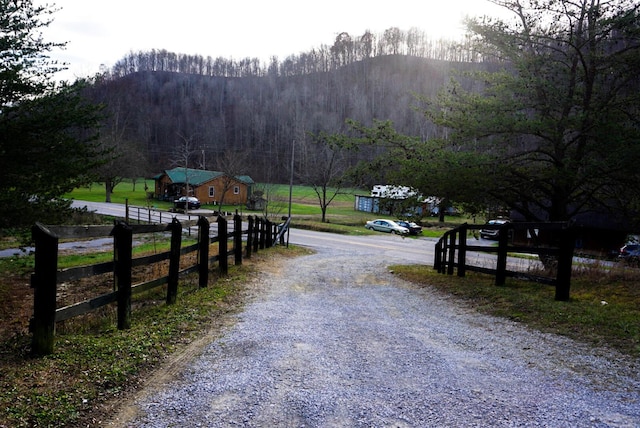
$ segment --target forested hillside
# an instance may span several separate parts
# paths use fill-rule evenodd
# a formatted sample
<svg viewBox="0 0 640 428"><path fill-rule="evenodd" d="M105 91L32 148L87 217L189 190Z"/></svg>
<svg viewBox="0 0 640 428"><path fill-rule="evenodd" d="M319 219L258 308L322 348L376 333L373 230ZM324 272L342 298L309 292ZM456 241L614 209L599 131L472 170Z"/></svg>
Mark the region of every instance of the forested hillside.
<svg viewBox="0 0 640 428"><path fill-rule="evenodd" d="M289 76L272 75L239 77L221 77L163 71L136 71L120 77L113 77L99 81L92 89L92 98L106 104L111 117L107 125L108 133L121 139L116 146L135 145L148 160L151 172L169 168L183 144L188 141L193 151L193 166L216 169L216 160L227 151L243 152L247 161L245 171L258 181L287 181L292 144L295 139L299 161L303 162L309 132L342 132L346 130L345 119L353 119L367 124L376 119L393 121L398 131L427 138L433 130L428 122L411 108L415 105L414 94L435 94L448 80L453 70L469 64L400 55L387 55L357 61L329 71Z"/></svg>

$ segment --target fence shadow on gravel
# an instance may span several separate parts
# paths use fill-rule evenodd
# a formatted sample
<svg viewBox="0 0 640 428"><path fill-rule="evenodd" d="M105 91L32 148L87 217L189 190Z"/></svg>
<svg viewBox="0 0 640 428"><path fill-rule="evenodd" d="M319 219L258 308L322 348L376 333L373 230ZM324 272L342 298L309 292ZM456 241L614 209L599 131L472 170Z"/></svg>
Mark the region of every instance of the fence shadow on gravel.
<svg viewBox="0 0 640 428"><path fill-rule="evenodd" d="M166 305L177 302L179 277L198 272L198 287L207 287L211 263L217 262L217 267L221 275L226 275L228 270L228 259L232 256L236 265L242 264L243 257L250 258L252 253L277 244L289 227L290 218L281 226L256 216L247 218L248 228L244 230L241 216L237 214L232 219L233 230L229 231L227 218L221 216L217 218L218 235L210 236L210 221L204 215L195 220L180 222L175 218L168 224L131 225L121 220L113 226L46 226L38 223L32 227L32 234L35 245L35 268L31 278L31 285L34 290L34 314L29 326L32 334L32 352L36 355L45 355L53 353L53 349L56 323L90 312L114 302L117 306L117 319L118 329L128 329L131 325L131 296L167 284ZM114 244L113 261L58 270L58 243L60 239L86 239L111 236ZM113 291L70 305L57 308L58 284L96 276L113 272ZM133 259L133 235L159 233L170 233L170 251ZM132 284L132 272L135 267L153 265L168 261L168 274L137 284ZM197 243L182 247L183 229L197 225L198 231ZM187 260L184 256L196 252L196 263L182 267L181 262ZM212 243L218 244L218 254L210 256L209 251Z"/></svg>

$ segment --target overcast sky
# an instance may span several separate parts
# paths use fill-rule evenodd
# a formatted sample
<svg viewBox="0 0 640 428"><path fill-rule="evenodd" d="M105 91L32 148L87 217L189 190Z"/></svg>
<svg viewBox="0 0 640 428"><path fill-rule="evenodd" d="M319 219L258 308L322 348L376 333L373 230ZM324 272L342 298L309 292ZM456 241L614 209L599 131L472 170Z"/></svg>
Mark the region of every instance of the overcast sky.
<svg viewBox="0 0 640 428"><path fill-rule="evenodd" d="M46 42L68 42L65 52L53 52L51 56L69 64L69 71L58 78L70 79L92 75L98 72L101 64L110 67L129 52L164 49L172 52L239 59L247 57L257 57L264 61L274 55L282 60L289 55L307 51L322 44L331 45L338 33L346 31L353 36L361 36L367 29L377 34L393 26L406 31L413 27L421 28L431 37L459 38L462 30L462 19L467 15L494 15L501 10L485 0L325 0L318 2L295 0L187 0L173 1L145 0L34 0L34 4L54 3L60 10L53 15L54 21L44 32Z"/></svg>

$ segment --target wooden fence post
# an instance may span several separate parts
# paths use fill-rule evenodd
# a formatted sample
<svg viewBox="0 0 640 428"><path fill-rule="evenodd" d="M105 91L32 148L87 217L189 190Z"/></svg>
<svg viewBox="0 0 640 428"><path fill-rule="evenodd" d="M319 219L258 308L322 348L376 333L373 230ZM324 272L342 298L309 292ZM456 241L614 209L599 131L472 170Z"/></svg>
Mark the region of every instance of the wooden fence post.
<svg viewBox="0 0 640 428"><path fill-rule="evenodd" d="M459 228L459 239L458 262L458 271L457 273L458 277L464 277L466 273L466 246L468 227L467 223L463 223Z"/></svg>
<svg viewBox="0 0 640 428"><path fill-rule="evenodd" d="M234 247L235 265L242 265L242 217L238 213L236 209L236 213L234 217Z"/></svg>
<svg viewBox="0 0 640 428"><path fill-rule="evenodd" d="M447 274L449 275L453 275L454 270L455 254L456 233L455 229L450 232L450 236L448 261Z"/></svg>
<svg viewBox="0 0 640 428"><path fill-rule="evenodd" d="M505 285L506 281L507 254L508 238L508 231L507 226L501 226L498 231L498 250L497 257L496 274L496 278L495 282L496 286L501 286Z"/></svg>
<svg viewBox="0 0 640 428"><path fill-rule="evenodd" d="M198 222L198 242L199 246L198 253L199 288L207 287L208 283L208 275L209 271L208 266L210 237L209 233L210 229L210 223L204 216L200 216Z"/></svg>
<svg viewBox="0 0 640 428"><path fill-rule="evenodd" d="M221 275L227 275L228 271L228 258L227 254L228 250L228 233L227 220L223 216L219 216L217 221L218 225L218 232L219 254L219 270Z"/></svg>
<svg viewBox="0 0 640 428"><path fill-rule="evenodd" d="M265 232L266 230L265 236L266 240L265 245L266 248L269 248L273 246L273 223L269 220L268 219L265 221L266 225Z"/></svg>
<svg viewBox="0 0 640 428"><path fill-rule="evenodd" d="M262 219L257 216L256 215L255 220L254 229L253 234L254 232L253 251L255 253L257 253L260 246L260 234Z"/></svg>
<svg viewBox="0 0 640 428"><path fill-rule="evenodd" d="M246 258L249 259L251 258L252 247L253 243L253 235L254 221L253 216L248 216L248 230L247 237L246 254Z"/></svg>
<svg viewBox="0 0 640 428"><path fill-rule="evenodd" d="M570 297L570 287L572 271L572 267L574 248L575 244L574 231L571 226L567 226L560 231L560 246L558 254L558 259L556 283L555 300L558 301L569 301Z"/></svg>
<svg viewBox="0 0 640 428"><path fill-rule="evenodd" d="M447 259L449 243L449 234L452 232L448 230L441 240L442 244L441 251L441 261L439 273L444 274L446 274L447 263Z"/></svg>
<svg viewBox="0 0 640 428"><path fill-rule="evenodd" d="M442 256L441 258L442 244L442 240L438 240L438 241L435 246L434 261L434 268L439 274L441 271L441 262Z"/></svg>
<svg viewBox="0 0 640 428"><path fill-rule="evenodd" d="M133 232L131 227L125 222L120 221L115 226L112 232L114 239L114 288L117 293L117 317L118 329L122 330L131 328L131 290L132 268L132 240Z"/></svg>
<svg viewBox="0 0 640 428"><path fill-rule="evenodd" d="M58 249L58 238L42 225L37 223L32 228L32 234L35 244L35 271L31 278L31 285L34 290L34 315L31 321L32 343L32 353L36 355L47 355L53 352L55 329L56 296Z"/></svg>
<svg viewBox="0 0 640 428"><path fill-rule="evenodd" d="M182 233L182 226L178 219L174 217L169 227L171 231L170 256L169 263L169 269L167 289L166 304L175 304L177 299L180 263L180 256Z"/></svg>
<svg viewBox="0 0 640 428"><path fill-rule="evenodd" d="M260 250L265 248L266 236L266 228L268 220L264 219L261 219L260 225L259 246Z"/></svg>

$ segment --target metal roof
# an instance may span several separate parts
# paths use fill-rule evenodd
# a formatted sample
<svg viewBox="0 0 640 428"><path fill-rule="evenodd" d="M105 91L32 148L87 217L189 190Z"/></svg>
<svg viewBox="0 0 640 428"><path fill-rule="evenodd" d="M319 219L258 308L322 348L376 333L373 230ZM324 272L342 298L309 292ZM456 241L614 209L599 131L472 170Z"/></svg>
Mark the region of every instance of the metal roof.
<svg viewBox="0 0 640 428"><path fill-rule="evenodd" d="M211 171L178 167L172 169L163 171L168 176L172 183L187 183L187 178L189 184L196 186L203 184L223 175L225 175L225 173L217 171ZM255 184L255 183L250 176L242 175L244 176L237 176L234 178L248 185ZM157 176L158 178L163 174Z"/></svg>

